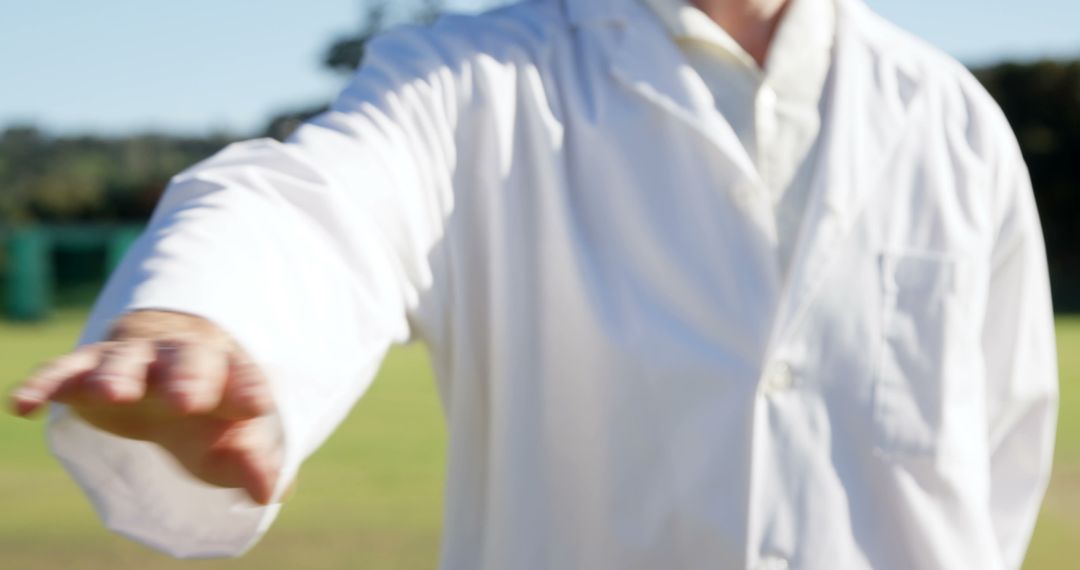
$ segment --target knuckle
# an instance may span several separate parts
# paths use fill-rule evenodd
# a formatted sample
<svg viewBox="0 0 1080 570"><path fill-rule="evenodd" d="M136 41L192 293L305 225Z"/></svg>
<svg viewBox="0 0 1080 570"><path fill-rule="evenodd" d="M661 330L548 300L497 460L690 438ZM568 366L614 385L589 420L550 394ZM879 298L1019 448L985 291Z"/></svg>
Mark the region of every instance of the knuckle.
<svg viewBox="0 0 1080 570"><path fill-rule="evenodd" d="M97 351L99 355L106 358L114 355L120 352L127 341L117 340L108 340L96 344Z"/></svg>
<svg viewBox="0 0 1080 570"><path fill-rule="evenodd" d="M253 391L257 392L266 391L267 381L260 368L251 360L247 358L233 358L230 363L231 365L231 373L238 387L244 391Z"/></svg>
<svg viewBox="0 0 1080 570"><path fill-rule="evenodd" d="M236 374L243 383L249 385L261 385L266 382L260 370L251 360L245 360L238 363L235 368Z"/></svg>
<svg viewBox="0 0 1080 570"><path fill-rule="evenodd" d="M59 359L55 359L48 361L42 362L35 366L30 376L31 381L37 379L54 375L58 368Z"/></svg>
<svg viewBox="0 0 1080 570"><path fill-rule="evenodd" d="M120 360L135 361L146 360L148 356L145 343L137 340L124 340L120 341L108 341L101 349L101 354L104 359L109 360Z"/></svg>
<svg viewBox="0 0 1080 570"><path fill-rule="evenodd" d="M187 338L175 336L169 336L154 340L155 347L159 352L172 353L188 350L194 345L198 344L197 341Z"/></svg>
<svg viewBox="0 0 1080 570"><path fill-rule="evenodd" d="M227 412L239 417L254 417L268 412L270 408L266 399L256 394L249 394L245 393L234 396L231 400L230 405L224 407L227 408Z"/></svg>

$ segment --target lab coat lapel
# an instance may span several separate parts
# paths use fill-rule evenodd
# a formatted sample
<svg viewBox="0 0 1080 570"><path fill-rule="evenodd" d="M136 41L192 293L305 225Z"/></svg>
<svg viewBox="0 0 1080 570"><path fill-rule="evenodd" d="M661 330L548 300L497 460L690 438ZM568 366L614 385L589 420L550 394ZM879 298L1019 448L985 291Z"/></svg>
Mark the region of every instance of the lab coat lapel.
<svg viewBox="0 0 1080 570"><path fill-rule="evenodd" d="M918 86L883 53L876 50L861 33L864 28L859 21L866 7L856 0L839 0L836 51L829 89L831 103L828 109L810 197L789 271L780 298L770 342L770 352L787 338L806 315L816 293L840 251L839 244L848 238L853 225L866 202L881 185L880 173L910 125L909 117L919 101Z"/></svg>
<svg viewBox="0 0 1080 570"><path fill-rule="evenodd" d="M609 43L609 70L616 80L631 91L657 106L717 147L723 159L744 176L757 182L759 176L751 159L731 126L715 108L715 101L706 84L693 70L678 47L658 20L639 2L621 6L625 11L624 25L607 27L604 31L614 36Z"/></svg>

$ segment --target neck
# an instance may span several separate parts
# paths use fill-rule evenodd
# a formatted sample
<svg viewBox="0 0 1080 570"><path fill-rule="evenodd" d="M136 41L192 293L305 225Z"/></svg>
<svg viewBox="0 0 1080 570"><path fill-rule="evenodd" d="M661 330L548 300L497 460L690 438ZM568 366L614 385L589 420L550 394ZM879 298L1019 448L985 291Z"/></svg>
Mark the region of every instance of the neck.
<svg viewBox="0 0 1080 570"><path fill-rule="evenodd" d="M712 19L726 31L751 55L760 66L764 66L770 45L784 11L788 4L789 0L690 0L694 5Z"/></svg>

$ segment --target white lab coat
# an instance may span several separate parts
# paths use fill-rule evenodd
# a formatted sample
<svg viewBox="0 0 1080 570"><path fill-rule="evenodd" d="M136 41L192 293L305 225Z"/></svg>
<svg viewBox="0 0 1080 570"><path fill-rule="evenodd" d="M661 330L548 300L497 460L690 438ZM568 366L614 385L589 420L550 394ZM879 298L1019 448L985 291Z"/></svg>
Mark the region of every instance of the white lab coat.
<svg viewBox="0 0 1080 570"><path fill-rule="evenodd" d="M817 178L787 280L778 272L774 220L759 178L734 134L655 17L635 0L538 0L476 17L451 17L433 28L394 31L372 44L366 63L331 111L302 127L285 145L264 139L237 144L175 177L148 230L111 281L91 320L84 341L98 339L113 316L130 308L165 308L205 315L236 336L270 375L286 436L287 480L362 395L388 346L414 337L430 345L450 434L443 570L633 570L772 567L816 569L1016 568L1022 559L1047 481L1057 408L1054 338L1043 246L1028 177L1009 126L989 97L960 65L884 22L856 0L839 0L836 56ZM251 506L234 490L212 489L189 479L155 447L99 433L60 408L49 429L52 447L86 490L109 527L179 556L238 555L257 539L277 510Z"/></svg>

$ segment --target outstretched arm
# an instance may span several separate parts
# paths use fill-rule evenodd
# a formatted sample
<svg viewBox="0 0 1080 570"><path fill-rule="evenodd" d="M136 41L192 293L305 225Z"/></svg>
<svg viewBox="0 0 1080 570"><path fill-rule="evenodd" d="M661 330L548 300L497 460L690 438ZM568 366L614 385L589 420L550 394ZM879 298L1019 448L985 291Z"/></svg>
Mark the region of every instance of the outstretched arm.
<svg viewBox="0 0 1080 570"><path fill-rule="evenodd" d="M19 412L28 413L50 399L65 405L53 406L49 436L53 450L86 491L108 527L177 556L223 556L241 554L262 534L277 512L273 504L305 458L321 444L366 389L390 344L427 333L438 312L437 251L448 211L457 98L445 54L425 31L405 30L372 42L365 65L329 111L304 125L285 143L262 139L235 144L174 178L146 231L111 278L91 317L78 350L56 361L20 387L13 398Z"/></svg>

